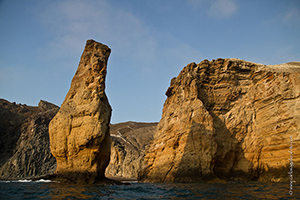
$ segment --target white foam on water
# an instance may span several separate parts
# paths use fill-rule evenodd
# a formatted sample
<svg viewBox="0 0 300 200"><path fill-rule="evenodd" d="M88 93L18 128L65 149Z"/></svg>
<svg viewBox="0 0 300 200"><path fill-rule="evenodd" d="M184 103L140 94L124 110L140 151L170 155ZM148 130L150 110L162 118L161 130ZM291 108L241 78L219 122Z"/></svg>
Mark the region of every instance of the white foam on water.
<svg viewBox="0 0 300 200"><path fill-rule="evenodd" d="M6 183L10 183L12 181L0 181L1 182Z"/></svg>
<svg viewBox="0 0 300 200"><path fill-rule="evenodd" d="M23 179L25 180L21 180L13 181L14 182L20 182L24 183L28 182L32 182L32 180L31 180Z"/></svg>
<svg viewBox="0 0 300 200"><path fill-rule="evenodd" d="M0 182L7 183L28 183L32 182L43 183L56 182L58 181L54 181L42 179L34 181L25 179L21 180L23 179L19 180L12 180L0 181Z"/></svg>
<svg viewBox="0 0 300 200"><path fill-rule="evenodd" d="M138 181L120 181L123 183L138 183Z"/></svg>
<svg viewBox="0 0 300 200"><path fill-rule="evenodd" d="M43 182L47 183L50 182L54 182L50 180L41 179L34 182Z"/></svg>

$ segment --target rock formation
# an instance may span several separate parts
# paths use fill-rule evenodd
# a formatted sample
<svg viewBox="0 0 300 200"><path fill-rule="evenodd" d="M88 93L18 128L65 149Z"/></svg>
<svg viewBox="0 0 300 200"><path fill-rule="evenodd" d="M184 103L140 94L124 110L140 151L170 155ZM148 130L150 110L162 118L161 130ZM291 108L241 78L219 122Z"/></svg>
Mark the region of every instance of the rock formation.
<svg viewBox="0 0 300 200"><path fill-rule="evenodd" d="M60 108L48 102L41 100L38 107L29 106L20 104L12 103L3 99L0 99L0 179L16 179L33 178L39 176L47 175L53 173L56 167L56 161L50 152L50 148L48 130L48 124Z"/></svg>
<svg viewBox="0 0 300 200"><path fill-rule="evenodd" d="M61 179L79 183L92 183L100 181L104 179L104 173L110 159L110 154L111 142L109 132L109 128L111 113L111 109L105 91L105 79L107 71L107 63L111 50L105 45L99 43L88 39L77 70L72 80L71 86L59 111L49 125L50 143L51 151L57 161L56 175Z"/></svg>
<svg viewBox="0 0 300 200"><path fill-rule="evenodd" d="M170 86L166 92L167 98L164 105L162 117L159 123L157 132L144 157L139 175L140 181L161 182L185 182L206 181L215 179L232 180L286 181L291 177L287 174L290 170L290 148L292 144L292 152L294 180L299 181L300 153L300 62L296 62L270 66L263 65L236 59L218 59L210 61L205 60L198 64L191 63L184 68L177 77L172 79Z"/></svg>
<svg viewBox="0 0 300 200"><path fill-rule="evenodd" d="M0 179L4 180L13 179L23 179L52 178L57 165L56 160L53 156L50 151L49 133L48 128L49 123L59 110L58 106L42 100L39 102L38 107L29 106L15 103L11 103L3 99L0 99ZM105 176L113 178L132 178L136 180L140 165L140 160L144 154L146 145L152 140L157 128L157 123L125 122L126 123L110 124L110 133L112 142L111 147L111 157L110 162L106 170Z"/></svg>
<svg viewBox="0 0 300 200"><path fill-rule="evenodd" d="M132 178L136 179L140 170L140 161L144 154L146 145L148 145L153 138L153 136L156 132L157 128L157 123L126 122L125 123L113 124L110 128L110 133L112 141L111 150L111 155L110 162L107 168L105 173L106 177Z"/></svg>

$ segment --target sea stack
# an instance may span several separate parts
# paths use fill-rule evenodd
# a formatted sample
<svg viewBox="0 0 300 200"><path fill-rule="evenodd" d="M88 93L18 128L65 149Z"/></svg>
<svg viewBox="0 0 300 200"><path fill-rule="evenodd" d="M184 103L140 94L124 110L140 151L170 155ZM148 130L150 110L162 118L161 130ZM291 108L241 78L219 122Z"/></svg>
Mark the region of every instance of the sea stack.
<svg viewBox="0 0 300 200"><path fill-rule="evenodd" d="M109 47L93 40L88 40L83 53L77 70L72 80L70 88L59 111L49 124L50 145L52 153L57 160L56 177L69 182L82 183L94 183L102 181L105 179L104 173L110 159L111 141L109 131L109 127L112 110L105 92L105 81L107 70L107 62L111 51Z"/></svg>
<svg viewBox="0 0 300 200"><path fill-rule="evenodd" d="M139 180L147 182L184 182L254 180L270 182L291 181L288 173L292 170L294 181L300 181L300 153L300 62L295 62L277 65L264 65L237 59L219 59L211 61L204 60L198 64L190 63L183 69L177 77L172 79L170 86L166 92L167 98L164 104L162 117L158 125L158 130L146 152L141 165L142 169L139 175Z"/></svg>

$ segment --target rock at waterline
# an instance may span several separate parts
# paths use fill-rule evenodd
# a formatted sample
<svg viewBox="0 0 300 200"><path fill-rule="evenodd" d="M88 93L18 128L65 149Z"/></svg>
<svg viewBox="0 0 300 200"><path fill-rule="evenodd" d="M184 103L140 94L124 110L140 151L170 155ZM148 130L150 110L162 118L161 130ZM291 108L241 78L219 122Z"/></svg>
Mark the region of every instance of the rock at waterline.
<svg viewBox="0 0 300 200"><path fill-rule="evenodd" d="M4 99L0 99L0 179L4 180L11 179L29 179L54 173L56 166L56 161L50 151L48 128L49 123L58 111L59 107L51 103L41 100L38 105L38 107L34 106L28 106L24 104L20 104L12 103Z"/></svg>
<svg viewBox="0 0 300 200"><path fill-rule="evenodd" d="M300 141L300 63L296 62L277 65L264 65L237 59L219 59L210 61L205 60L198 64L192 62L184 68L177 77L172 79L166 94L168 98L165 102L162 116L155 136L144 156L139 177L140 181L155 182L190 182L207 181L216 179L231 180L289 181L287 174L290 170L289 151L291 144L290 138L292 135L294 174L294 180L299 182L300 154L299 147Z"/></svg>
<svg viewBox="0 0 300 200"><path fill-rule="evenodd" d="M111 51L109 47L93 40L88 40L83 53L77 70L72 80L71 86L59 111L49 124L49 130L51 151L57 161L56 177L79 183L93 183L101 181L105 179L104 173L110 159L110 155L111 141L109 133L109 127L112 110L105 93L105 81L107 70L107 62Z"/></svg>

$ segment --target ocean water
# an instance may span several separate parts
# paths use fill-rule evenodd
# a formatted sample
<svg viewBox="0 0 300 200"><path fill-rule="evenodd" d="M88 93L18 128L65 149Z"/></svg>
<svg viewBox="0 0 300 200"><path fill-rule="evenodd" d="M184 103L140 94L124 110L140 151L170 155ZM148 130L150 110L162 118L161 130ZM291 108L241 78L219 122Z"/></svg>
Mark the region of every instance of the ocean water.
<svg viewBox="0 0 300 200"><path fill-rule="evenodd" d="M22 180L24 181L0 181L0 199L73 199L153 199L300 199L300 184L294 184L292 189L293 195L289 195L290 187L289 183L258 183L254 182L246 183L235 183L233 182L224 184L220 183L201 183L183 184L179 183L173 184L151 183L143 183L133 182L129 185L88 185L66 184L45 180L30 181Z"/></svg>

